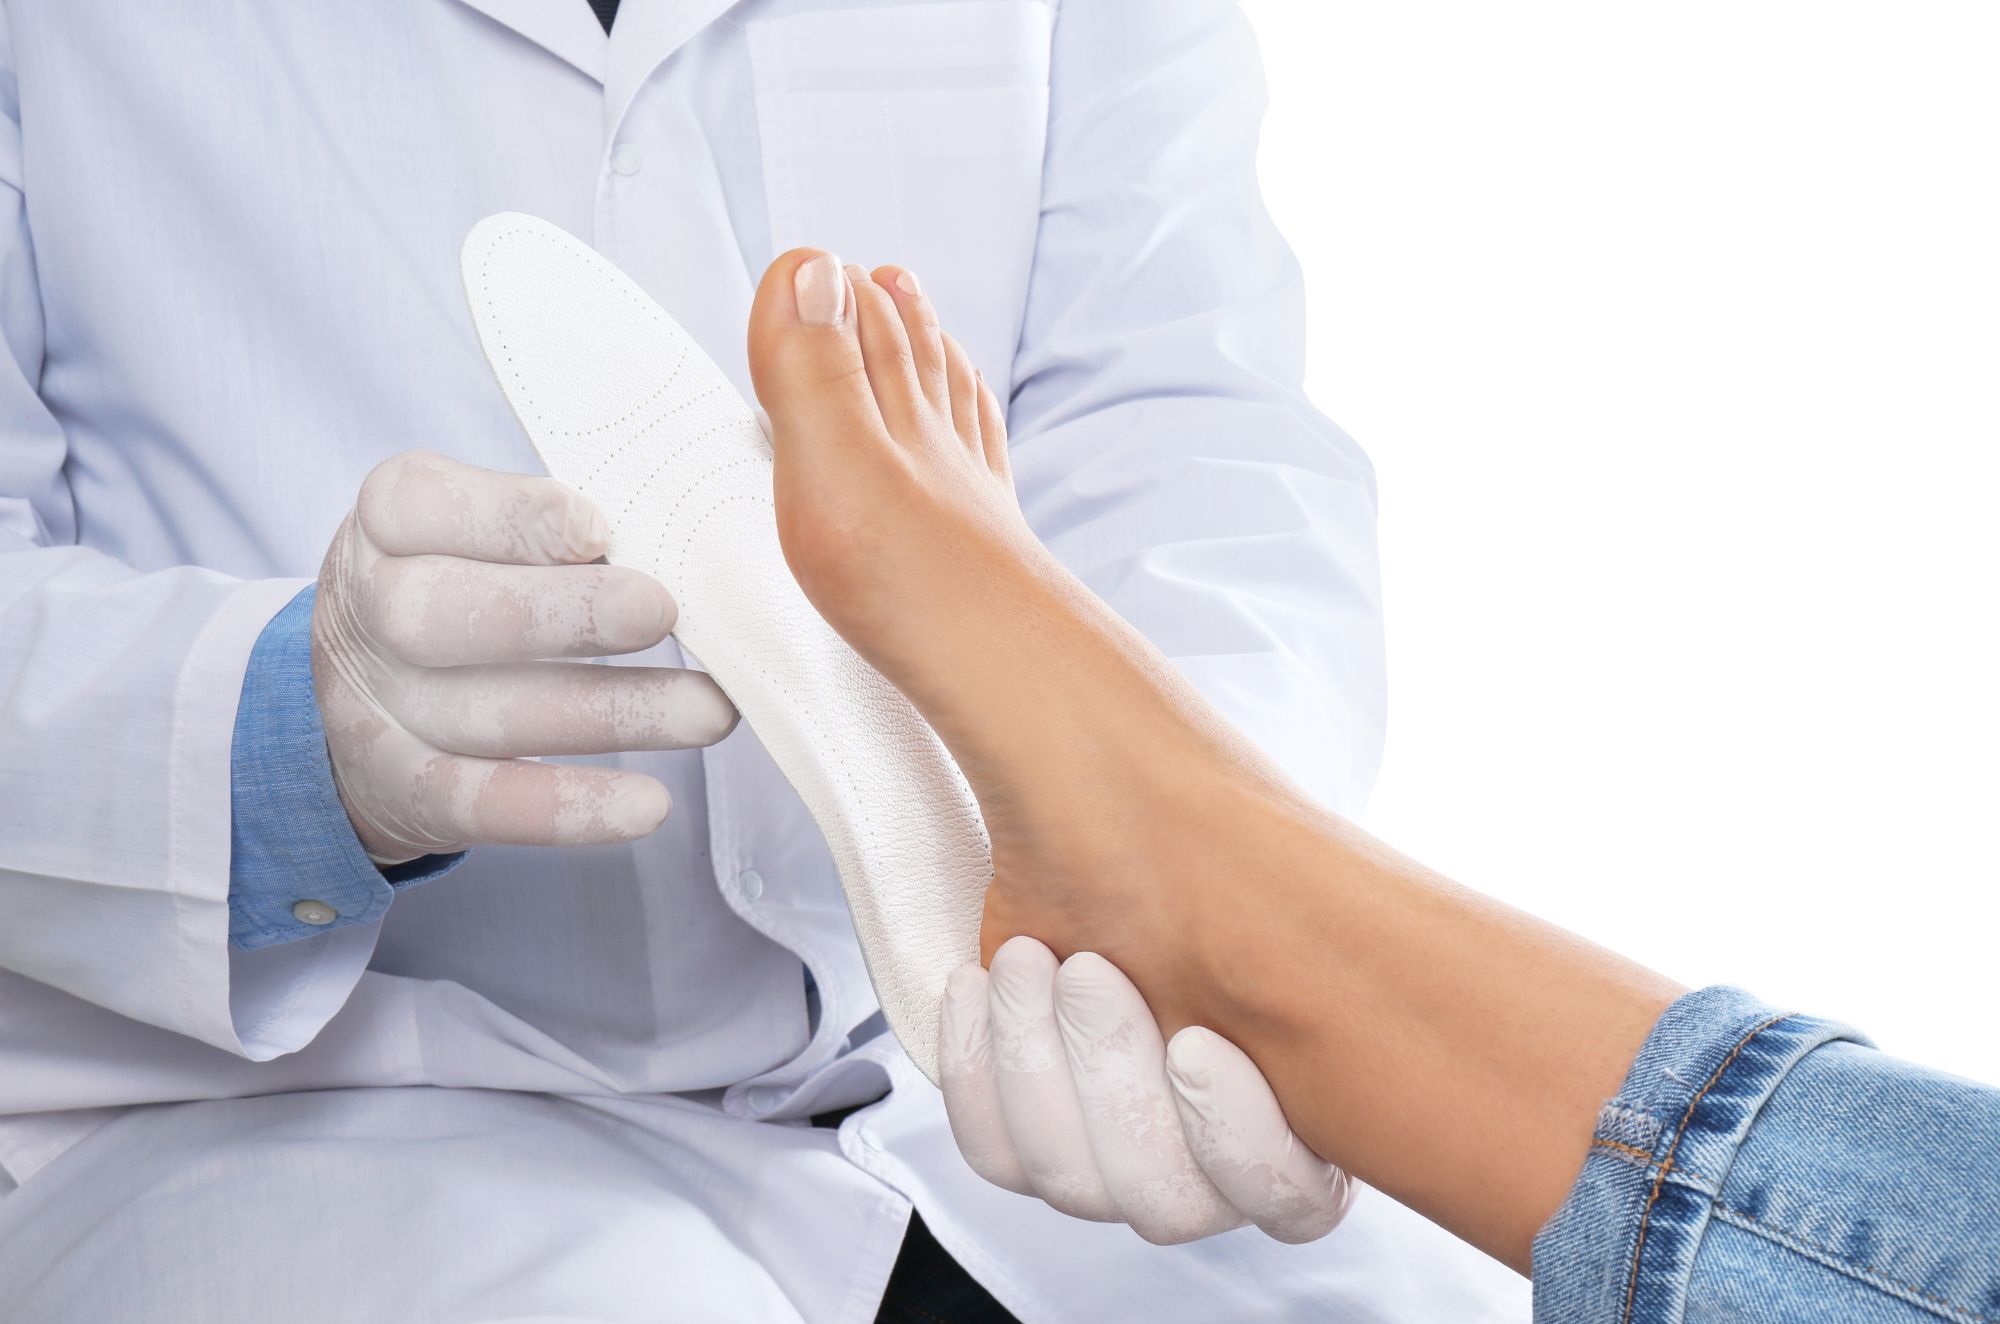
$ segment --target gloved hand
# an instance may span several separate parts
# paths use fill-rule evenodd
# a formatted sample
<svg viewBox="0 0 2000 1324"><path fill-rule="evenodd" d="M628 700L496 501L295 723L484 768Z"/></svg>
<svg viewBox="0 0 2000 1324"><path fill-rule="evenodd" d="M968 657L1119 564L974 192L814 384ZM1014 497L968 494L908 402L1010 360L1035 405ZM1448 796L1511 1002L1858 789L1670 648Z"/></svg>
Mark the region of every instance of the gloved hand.
<svg viewBox="0 0 2000 1324"><path fill-rule="evenodd" d="M711 744L733 729L736 710L715 683L701 672L537 660L629 653L660 643L676 623L677 607L665 587L639 571L599 564L610 534L604 516L588 500L550 478L498 473L416 450L391 457L367 476L322 565L312 621L312 669L339 796L368 855L382 865L485 843L558 845L620 842L658 828L671 807L664 785L644 774L599 767L538 763L525 756L682 748Z"/></svg>
<svg viewBox="0 0 2000 1324"><path fill-rule="evenodd" d="M970 1166L988 1181L1017 1193L1039 1197L1060 1211L1095 1221L1124 1221L1149 1242L1175 1245L1253 1223L1277 1240L1297 1244L1322 1237L1340 1222L1353 1198L1348 1176L1312 1153L1290 1129L1266 1080L1241 1049L1204 1028L1185 1028L1167 1045L1141 994L1114 965L1093 953L1078 953L1059 965L1050 949L1029 937L1014 937L997 950L989 972L973 961L953 973L942 1010L940 1066L945 1105L954 1137Z"/></svg>

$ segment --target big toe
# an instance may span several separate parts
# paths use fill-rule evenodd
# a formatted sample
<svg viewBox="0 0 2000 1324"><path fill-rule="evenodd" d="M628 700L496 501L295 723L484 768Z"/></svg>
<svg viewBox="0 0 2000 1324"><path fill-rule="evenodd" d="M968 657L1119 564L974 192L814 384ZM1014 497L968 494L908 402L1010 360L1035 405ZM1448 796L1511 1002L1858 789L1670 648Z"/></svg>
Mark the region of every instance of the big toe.
<svg viewBox="0 0 2000 1324"><path fill-rule="evenodd" d="M769 416L774 447L782 448L808 438L836 435L854 426L882 427L855 328L855 296L838 256L816 249L799 247L780 256L768 268L758 288L749 323L748 356L752 382L760 402Z"/></svg>

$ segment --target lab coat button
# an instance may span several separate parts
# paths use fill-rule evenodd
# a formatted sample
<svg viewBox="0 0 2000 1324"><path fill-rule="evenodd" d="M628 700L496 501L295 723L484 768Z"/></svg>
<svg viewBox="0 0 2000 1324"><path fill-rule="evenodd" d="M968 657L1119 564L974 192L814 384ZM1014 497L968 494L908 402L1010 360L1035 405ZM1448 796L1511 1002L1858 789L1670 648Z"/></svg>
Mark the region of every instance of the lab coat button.
<svg viewBox="0 0 2000 1324"><path fill-rule="evenodd" d="M610 155L609 162L612 170L620 176L634 176L641 170L640 154L630 143L617 145Z"/></svg>
<svg viewBox="0 0 2000 1324"><path fill-rule="evenodd" d="M324 902L317 900L304 900L295 904L292 909L292 914L297 921L312 926L324 926L333 922L337 917L337 912Z"/></svg>
<svg viewBox="0 0 2000 1324"><path fill-rule="evenodd" d="M760 874L754 870L745 870L738 874L738 882L745 901L754 903L759 900L763 892L764 883Z"/></svg>

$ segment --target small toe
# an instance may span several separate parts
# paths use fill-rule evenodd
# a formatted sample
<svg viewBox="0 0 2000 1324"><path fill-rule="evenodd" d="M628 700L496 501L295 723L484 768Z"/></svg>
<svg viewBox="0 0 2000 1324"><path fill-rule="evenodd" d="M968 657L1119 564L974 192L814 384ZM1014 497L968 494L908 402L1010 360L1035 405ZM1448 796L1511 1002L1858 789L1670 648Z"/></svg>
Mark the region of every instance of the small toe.
<svg viewBox="0 0 2000 1324"><path fill-rule="evenodd" d="M896 265L876 268L872 279L890 294L902 319L918 384L928 402L940 412L948 408L947 369L942 333L934 307L913 271Z"/></svg>
<svg viewBox="0 0 2000 1324"><path fill-rule="evenodd" d="M892 295L859 266L848 266L847 270L855 300L856 328L869 380L881 414L892 435L908 444L922 437L926 404L903 319Z"/></svg>
<svg viewBox="0 0 2000 1324"><path fill-rule="evenodd" d="M979 431L984 456L990 472L1011 482L1011 471L1004 409L996 395L981 373L975 372L977 383Z"/></svg>
<svg viewBox="0 0 2000 1324"><path fill-rule="evenodd" d="M980 428L979 377L967 354L954 338L946 334L941 337L946 372L947 398L954 429L960 440L975 456L983 457Z"/></svg>
<svg viewBox="0 0 2000 1324"><path fill-rule="evenodd" d="M754 389L769 418L775 448L806 440L831 441L855 435L858 428L879 435L884 425L869 383L855 318L856 295L837 257L817 249L804 248L787 251L770 265L758 288L749 321L748 358Z"/></svg>

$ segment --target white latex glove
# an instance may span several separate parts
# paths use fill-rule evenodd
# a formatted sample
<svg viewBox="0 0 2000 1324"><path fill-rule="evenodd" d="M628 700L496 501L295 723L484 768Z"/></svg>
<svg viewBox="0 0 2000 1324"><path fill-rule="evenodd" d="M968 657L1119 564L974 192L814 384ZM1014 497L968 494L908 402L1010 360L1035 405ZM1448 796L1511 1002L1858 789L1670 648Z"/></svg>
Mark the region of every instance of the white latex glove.
<svg viewBox="0 0 2000 1324"><path fill-rule="evenodd" d="M678 608L665 588L641 571L598 564L610 536L605 518L587 499L550 478L492 472L419 450L391 457L368 475L321 568L312 624L312 669L338 793L363 846L379 865L489 843L557 845L626 842L659 828L671 807L664 785L643 774L600 767L538 763L528 756L672 749L711 744L733 729L736 711L716 683L700 672L536 660L630 653L658 644L674 626Z"/></svg>
<svg viewBox="0 0 2000 1324"><path fill-rule="evenodd" d="M988 1181L1085 1220L1126 1222L1148 1242L1176 1245L1253 1223L1277 1240L1298 1244L1322 1237L1339 1223L1353 1198L1347 1174L1317 1157L1290 1129L1267 1082L1249 1057L1229 1041L1197 1026L1182 1030L1167 1045L1144 999L1120 970L1094 953L1077 953L1059 966L1050 949L1029 937L1015 937L998 949L989 972L972 962L953 973L944 999L940 1048L941 1088L954 1137L970 1166Z"/></svg>

